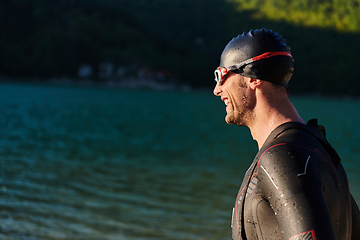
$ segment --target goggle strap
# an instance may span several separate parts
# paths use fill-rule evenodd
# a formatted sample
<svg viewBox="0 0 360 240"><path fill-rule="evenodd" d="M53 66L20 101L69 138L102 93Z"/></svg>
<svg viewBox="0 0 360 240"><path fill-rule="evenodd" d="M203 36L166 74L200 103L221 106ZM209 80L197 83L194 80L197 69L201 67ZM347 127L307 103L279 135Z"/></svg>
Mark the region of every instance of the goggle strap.
<svg viewBox="0 0 360 240"><path fill-rule="evenodd" d="M253 61L257 61L263 59L269 58L275 56L285 56L292 57L291 53L289 52L283 51L280 51L276 52L267 52L258 56L252 58Z"/></svg>
<svg viewBox="0 0 360 240"><path fill-rule="evenodd" d="M240 63L229 67L229 71L236 69L238 69L244 66L253 62L258 61L264 59L265 59L276 56L285 56L293 58L290 52L283 51L279 51L277 52L267 52L258 56L256 56L252 58L246 60Z"/></svg>

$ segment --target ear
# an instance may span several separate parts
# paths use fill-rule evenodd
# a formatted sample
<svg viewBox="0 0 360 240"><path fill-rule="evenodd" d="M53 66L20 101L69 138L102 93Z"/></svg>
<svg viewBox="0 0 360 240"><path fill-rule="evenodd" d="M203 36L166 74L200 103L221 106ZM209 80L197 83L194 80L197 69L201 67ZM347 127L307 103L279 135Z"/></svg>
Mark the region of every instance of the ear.
<svg viewBox="0 0 360 240"><path fill-rule="evenodd" d="M262 80L251 78L250 78L248 82L249 82L249 85L250 89L254 90L259 87L262 83Z"/></svg>

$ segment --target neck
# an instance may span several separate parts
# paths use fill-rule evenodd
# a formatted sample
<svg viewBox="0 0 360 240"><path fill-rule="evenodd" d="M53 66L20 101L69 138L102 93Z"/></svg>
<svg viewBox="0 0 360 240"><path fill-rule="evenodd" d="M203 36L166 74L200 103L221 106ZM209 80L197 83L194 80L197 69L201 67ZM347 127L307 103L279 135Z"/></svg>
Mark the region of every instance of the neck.
<svg viewBox="0 0 360 240"><path fill-rule="evenodd" d="M289 122L298 122L305 123L298 113L294 106L286 94L282 97L278 95L273 98L266 97L260 93L257 99L258 99L256 106L254 110L254 120L249 127L254 140L256 140L258 144L258 148L260 149L269 135L275 128L284 123Z"/></svg>

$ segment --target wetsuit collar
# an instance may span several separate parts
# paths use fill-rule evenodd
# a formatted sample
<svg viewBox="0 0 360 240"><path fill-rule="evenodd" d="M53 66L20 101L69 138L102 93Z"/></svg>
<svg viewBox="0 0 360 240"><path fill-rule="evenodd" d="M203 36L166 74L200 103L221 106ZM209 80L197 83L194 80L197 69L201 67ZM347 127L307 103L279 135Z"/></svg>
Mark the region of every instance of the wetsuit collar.
<svg viewBox="0 0 360 240"><path fill-rule="evenodd" d="M259 151L263 150L262 148L266 147L271 141L275 139L281 134L287 130L295 128L306 128L306 125L302 123L298 122L288 122L284 123L275 128L269 135L262 146L261 150Z"/></svg>

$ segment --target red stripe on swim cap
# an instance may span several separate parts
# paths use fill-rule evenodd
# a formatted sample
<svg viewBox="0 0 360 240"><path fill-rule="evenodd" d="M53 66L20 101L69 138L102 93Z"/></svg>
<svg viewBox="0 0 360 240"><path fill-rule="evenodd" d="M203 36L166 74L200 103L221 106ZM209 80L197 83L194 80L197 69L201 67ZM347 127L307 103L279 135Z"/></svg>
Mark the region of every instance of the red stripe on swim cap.
<svg viewBox="0 0 360 240"><path fill-rule="evenodd" d="M292 56L290 52L284 51L280 51L276 52L267 52L258 56L252 58L253 61L257 61L263 59L269 58L275 56L287 56L292 58Z"/></svg>

